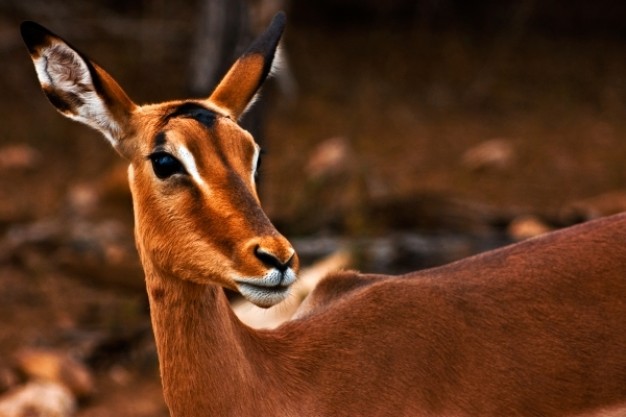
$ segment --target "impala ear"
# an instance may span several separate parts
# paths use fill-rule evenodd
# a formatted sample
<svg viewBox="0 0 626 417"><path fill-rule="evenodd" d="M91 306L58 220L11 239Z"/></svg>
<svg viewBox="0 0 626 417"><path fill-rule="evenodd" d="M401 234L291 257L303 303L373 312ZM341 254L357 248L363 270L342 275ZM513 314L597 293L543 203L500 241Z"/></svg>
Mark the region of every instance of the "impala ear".
<svg viewBox="0 0 626 417"><path fill-rule="evenodd" d="M21 24L21 33L31 55L40 84L49 101L65 116L83 123L101 132L115 148L119 150L122 138L128 133L130 116L136 106L110 75L60 38L39 24L27 21Z"/></svg>
<svg viewBox="0 0 626 417"><path fill-rule="evenodd" d="M234 119L238 119L252 102L255 95L271 70L278 43L285 27L286 19L284 12L279 12L274 17L265 32L259 36L237 61L233 65L212 93L209 100L221 108L229 112Z"/></svg>

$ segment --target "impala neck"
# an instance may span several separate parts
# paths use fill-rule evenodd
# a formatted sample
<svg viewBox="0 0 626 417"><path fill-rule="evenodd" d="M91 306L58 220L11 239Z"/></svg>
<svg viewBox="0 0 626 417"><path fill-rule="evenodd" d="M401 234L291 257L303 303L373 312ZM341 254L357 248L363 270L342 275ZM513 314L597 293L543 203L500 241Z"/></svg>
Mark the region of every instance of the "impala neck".
<svg viewBox="0 0 626 417"><path fill-rule="evenodd" d="M157 273L145 264L146 280L151 310L151 317L159 358L164 395L172 416L183 416L187 417L211 415L252 415L254 411L243 409L246 405L263 403L254 398L266 391L268 382L267 358L259 361L258 354L260 341L251 330L241 324L234 315L221 287L209 285L200 285ZM263 375L258 374L261 363L265 368Z"/></svg>

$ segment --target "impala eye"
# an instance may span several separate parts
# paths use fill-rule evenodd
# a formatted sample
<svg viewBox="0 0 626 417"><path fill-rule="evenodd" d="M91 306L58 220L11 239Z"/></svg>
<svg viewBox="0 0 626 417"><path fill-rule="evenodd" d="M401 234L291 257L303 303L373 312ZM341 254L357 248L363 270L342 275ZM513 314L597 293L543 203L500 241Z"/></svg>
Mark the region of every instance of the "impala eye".
<svg viewBox="0 0 626 417"><path fill-rule="evenodd" d="M155 174L159 179L163 180L170 177L175 174L187 174L182 164L175 157L168 153L164 152L156 152L148 156L152 164L153 170Z"/></svg>

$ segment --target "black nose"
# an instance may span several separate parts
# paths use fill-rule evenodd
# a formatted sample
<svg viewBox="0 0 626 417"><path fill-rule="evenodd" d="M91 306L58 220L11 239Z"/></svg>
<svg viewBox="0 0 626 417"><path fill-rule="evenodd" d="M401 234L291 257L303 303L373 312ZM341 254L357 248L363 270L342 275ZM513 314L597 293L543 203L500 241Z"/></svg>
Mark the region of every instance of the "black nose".
<svg viewBox="0 0 626 417"><path fill-rule="evenodd" d="M269 267L275 268L281 272L285 271L292 266L294 255L295 254L291 254L288 259L284 260L279 259L276 255L269 251L257 245L254 250L255 256L265 265Z"/></svg>

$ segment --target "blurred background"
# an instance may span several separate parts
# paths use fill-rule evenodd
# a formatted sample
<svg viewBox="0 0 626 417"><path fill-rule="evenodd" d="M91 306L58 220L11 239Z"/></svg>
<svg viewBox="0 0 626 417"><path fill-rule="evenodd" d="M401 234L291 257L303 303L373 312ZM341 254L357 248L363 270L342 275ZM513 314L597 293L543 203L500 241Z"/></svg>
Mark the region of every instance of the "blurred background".
<svg viewBox="0 0 626 417"><path fill-rule="evenodd" d="M232 62L279 9L288 12L288 26L283 40L282 71L266 84L260 101L242 122L258 139L265 151L259 187L264 207L279 229L294 242L306 266L345 247L351 251L350 267L392 274L432 266L572 224L626 209L626 3L615 0L582 1L340 0L301 2L282 0L196 0L178 3L164 0L67 2L59 0L0 0L0 332L0 416L3 400L48 368L71 369L73 407L78 416L167 416L162 401L141 272L133 244L131 203L126 181L126 166L98 133L60 117L41 94L33 67L19 36L19 22L33 19L65 38L111 73L138 104L207 95Z"/></svg>

